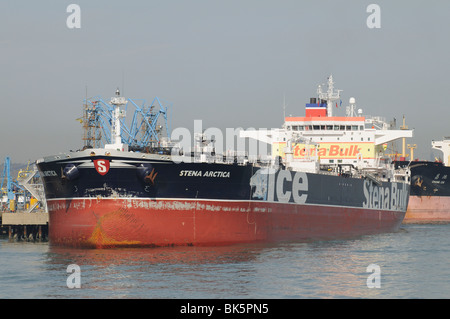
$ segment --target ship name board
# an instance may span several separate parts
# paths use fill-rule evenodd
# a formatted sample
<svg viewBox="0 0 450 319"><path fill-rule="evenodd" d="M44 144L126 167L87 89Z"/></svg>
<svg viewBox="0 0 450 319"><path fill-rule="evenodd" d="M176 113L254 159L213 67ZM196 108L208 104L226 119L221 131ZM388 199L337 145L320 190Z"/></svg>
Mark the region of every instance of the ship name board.
<svg viewBox="0 0 450 319"><path fill-rule="evenodd" d="M42 171L42 175L47 177L48 176L58 176L56 172L54 170L51 170L47 171Z"/></svg>
<svg viewBox="0 0 450 319"><path fill-rule="evenodd" d="M179 174L179 176L190 177L206 177L225 178L230 178L230 172L224 171L212 171L192 170L181 170Z"/></svg>

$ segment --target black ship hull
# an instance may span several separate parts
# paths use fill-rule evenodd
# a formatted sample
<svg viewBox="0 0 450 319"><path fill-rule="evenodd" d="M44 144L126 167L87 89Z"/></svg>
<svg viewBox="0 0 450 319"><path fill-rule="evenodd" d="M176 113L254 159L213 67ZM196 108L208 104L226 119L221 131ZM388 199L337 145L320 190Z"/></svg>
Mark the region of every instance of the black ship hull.
<svg viewBox="0 0 450 319"><path fill-rule="evenodd" d="M381 182L377 184L367 179L266 168L253 165L214 163L174 163L169 156L116 152L109 156L97 155L103 150L97 149L94 153L83 152L62 156L48 157L36 163L43 179L50 219L49 239L55 243L82 246L118 246L209 245L248 242L348 237L397 230L404 217L409 198L409 183Z"/></svg>
<svg viewBox="0 0 450 319"><path fill-rule="evenodd" d="M444 166L442 162L420 161L407 162L405 161L398 161L395 166L402 167L409 166L411 171L411 180L410 199L404 223L446 223L450 222L450 167Z"/></svg>

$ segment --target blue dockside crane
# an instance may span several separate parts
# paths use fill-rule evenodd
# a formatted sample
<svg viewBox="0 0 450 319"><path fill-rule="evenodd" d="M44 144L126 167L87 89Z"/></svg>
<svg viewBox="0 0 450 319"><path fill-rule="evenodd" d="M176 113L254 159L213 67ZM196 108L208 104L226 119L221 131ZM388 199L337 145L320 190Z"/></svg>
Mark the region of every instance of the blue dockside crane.
<svg viewBox="0 0 450 319"><path fill-rule="evenodd" d="M128 144L131 149L136 148L157 147L160 142L162 137L166 136L170 140L170 133L168 119L168 110L171 104L157 97L156 96L148 106L144 99L126 99L126 103L120 115L122 142ZM104 147L104 145L112 143L111 138L111 128L112 114L115 106L108 103L99 96L84 99L84 104L83 117L76 120L83 124L84 130L84 147Z"/></svg>
<svg viewBox="0 0 450 319"><path fill-rule="evenodd" d="M7 202L8 204L6 209L10 211L16 211L16 197L19 193L23 193L24 191L23 187L18 184L11 176L11 170L10 157L6 157L5 160L1 180L1 188L2 204L3 202L4 196L7 196Z"/></svg>

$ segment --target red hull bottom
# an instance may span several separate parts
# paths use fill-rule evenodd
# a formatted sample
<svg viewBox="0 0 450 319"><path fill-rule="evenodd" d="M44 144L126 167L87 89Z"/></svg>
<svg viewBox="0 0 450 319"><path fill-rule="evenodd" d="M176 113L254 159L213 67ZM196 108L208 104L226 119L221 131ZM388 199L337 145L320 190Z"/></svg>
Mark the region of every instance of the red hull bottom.
<svg viewBox="0 0 450 319"><path fill-rule="evenodd" d="M434 196L410 196L407 211L405 216L404 223L450 223L450 197Z"/></svg>
<svg viewBox="0 0 450 319"><path fill-rule="evenodd" d="M51 243L79 247L105 248L110 247L137 246L206 245L224 245L241 243L260 242L298 241L347 238L363 235L394 231L401 225L405 212L343 207L289 204L247 201L181 200L151 199L93 199L50 200L48 203L49 211L49 238Z"/></svg>

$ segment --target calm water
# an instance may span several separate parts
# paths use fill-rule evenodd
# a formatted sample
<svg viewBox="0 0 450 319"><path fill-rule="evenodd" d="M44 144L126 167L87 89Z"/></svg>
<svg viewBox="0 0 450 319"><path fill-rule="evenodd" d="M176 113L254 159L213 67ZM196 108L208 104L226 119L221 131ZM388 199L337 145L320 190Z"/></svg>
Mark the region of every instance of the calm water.
<svg viewBox="0 0 450 319"><path fill-rule="evenodd" d="M275 245L244 245L229 247L200 248L195 247L97 250L84 250L53 247L47 243L11 243L6 239L0 240L0 298L220 298L437 298L450 298L450 225L403 225L398 232L347 240L304 243L286 243ZM76 264L80 267L81 288L68 289L66 281L69 275L66 268L71 264ZM367 278L372 274L366 271L370 263L380 266L380 288L367 288Z"/></svg>

